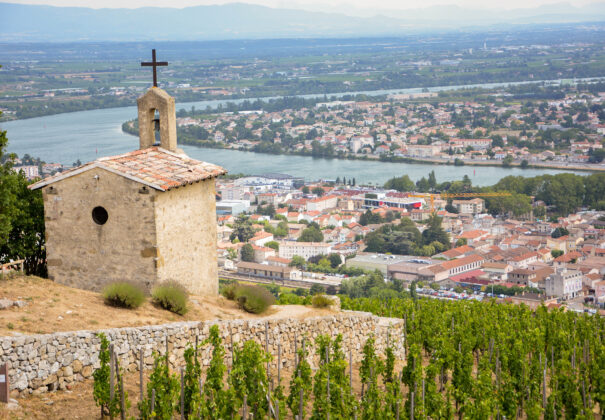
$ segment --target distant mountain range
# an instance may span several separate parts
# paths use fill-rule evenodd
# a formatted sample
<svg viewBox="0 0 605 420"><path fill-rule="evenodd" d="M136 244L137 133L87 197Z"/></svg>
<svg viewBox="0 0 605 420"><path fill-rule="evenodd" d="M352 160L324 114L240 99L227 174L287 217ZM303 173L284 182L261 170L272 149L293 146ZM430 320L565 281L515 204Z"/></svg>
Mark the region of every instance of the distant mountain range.
<svg viewBox="0 0 605 420"><path fill-rule="evenodd" d="M327 13L294 9L280 9L242 3L179 8L98 9L0 3L0 42L17 42L118 41L180 41L259 38L348 37L399 35L412 32L438 29L483 28L494 25L511 24L537 24L605 21L605 2L578 8L566 3L561 3L529 9L499 10L481 10L467 9L455 6L436 6L420 9L381 11L382 15L367 17L368 11L359 10L351 11L355 16L339 13Z"/></svg>

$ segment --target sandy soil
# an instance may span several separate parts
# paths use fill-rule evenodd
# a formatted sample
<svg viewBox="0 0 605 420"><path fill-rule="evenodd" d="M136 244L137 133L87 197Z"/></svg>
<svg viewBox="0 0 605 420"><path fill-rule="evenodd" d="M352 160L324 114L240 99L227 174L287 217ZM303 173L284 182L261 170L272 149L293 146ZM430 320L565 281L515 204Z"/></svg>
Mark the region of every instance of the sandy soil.
<svg viewBox="0 0 605 420"><path fill-rule="evenodd" d="M160 324L174 322L219 319L258 319L303 318L333 313L328 310L318 310L310 307L298 306L273 306L265 314L257 315L247 313L240 309L235 302L227 300L220 296L215 298L190 296L189 310L183 317L154 306L149 300L136 310L116 308L105 305L100 294L68 287L53 282L47 279L29 276L19 276L7 279L0 279L0 299L23 300L28 304L21 308L13 307L0 311L0 336L8 336L17 334L42 334L60 331L87 330Z"/></svg>

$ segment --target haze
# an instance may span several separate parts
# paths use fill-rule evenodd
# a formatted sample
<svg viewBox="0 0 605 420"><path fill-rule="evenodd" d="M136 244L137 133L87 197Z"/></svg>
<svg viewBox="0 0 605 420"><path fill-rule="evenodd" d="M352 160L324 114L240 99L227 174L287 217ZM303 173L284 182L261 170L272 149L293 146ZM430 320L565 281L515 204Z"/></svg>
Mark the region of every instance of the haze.
<svg viewBox="0 0 605 420"><path fill-rule="evenodd" d="M485 0L424 0L420 3L416 0L379 0L371 2L371 7L368 7L368 0L332 0L328 1L312 0L250 0L241 2L277 8L300 9L314 11L343 13L353 15L367 16L409 9L416 9L440 5L447 6L456 6L473 9L504 9L533 8L553 4L562 5L551 0L510 0L506 2L485 2ZM234 3L228 0L104 0L100 2L96 0L42 0L38 1L22 0L13 0L12 3L27 4L40 4L58 6L99 8L129 8L152 7L169 7L180 8L203 5L212 5ZM592 4L604 4L600 2L581 0L571 0L564 3L576 7L580 7Z"/></svg>

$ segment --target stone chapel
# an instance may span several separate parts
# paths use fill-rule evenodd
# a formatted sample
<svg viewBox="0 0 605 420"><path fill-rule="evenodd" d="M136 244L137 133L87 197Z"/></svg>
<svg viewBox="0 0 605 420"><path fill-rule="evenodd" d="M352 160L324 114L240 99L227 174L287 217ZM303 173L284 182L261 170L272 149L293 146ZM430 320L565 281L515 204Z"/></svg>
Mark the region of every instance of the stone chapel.
<svg viewBox="0 0 605 420"><path fill-rule="evenodd" d="M89 163L35 183L30 188L43 190L46 233L46 247L49 278L59 283L78 288L99 291L110 282L129 281L140 285L149 290L157 283L168 281L178 282L190 292L199 295L216 295L218 291L218 276L216 242L215 178L227 172L221 167L189 158L177 146L175 100L161 89L154 86L137 100L140 144L139 149L122 155L101 158ZM156 143L155 131L159 131L160 143Z"/></svg>

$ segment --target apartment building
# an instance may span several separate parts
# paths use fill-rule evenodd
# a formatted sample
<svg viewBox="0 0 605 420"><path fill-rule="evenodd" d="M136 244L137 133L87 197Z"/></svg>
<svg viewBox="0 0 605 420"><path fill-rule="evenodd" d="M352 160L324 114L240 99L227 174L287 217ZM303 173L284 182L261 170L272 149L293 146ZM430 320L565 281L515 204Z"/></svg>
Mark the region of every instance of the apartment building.
<svg viewBox="0 0 605 420"><path fill-rule="evenodd" d="M295 256L299 256L307 260L312 257L319 255L327 255L331 253L331 245L326 243L314 242L304 242L282 241L279 245L279 257L291 259Z"/></svg>

